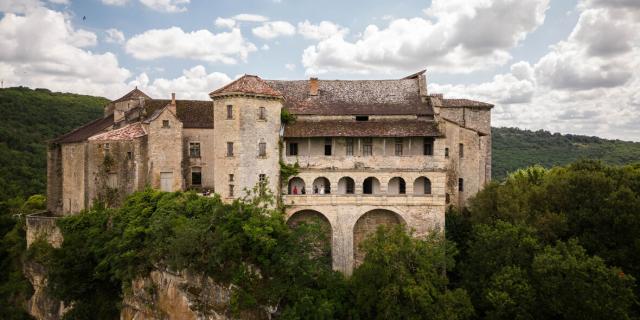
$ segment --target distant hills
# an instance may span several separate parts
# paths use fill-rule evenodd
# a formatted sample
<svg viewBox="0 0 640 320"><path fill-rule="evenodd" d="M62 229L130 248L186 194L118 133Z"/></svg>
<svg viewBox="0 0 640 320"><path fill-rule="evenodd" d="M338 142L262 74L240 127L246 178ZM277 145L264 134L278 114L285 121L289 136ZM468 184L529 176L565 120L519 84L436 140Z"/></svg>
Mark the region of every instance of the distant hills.
<svg viewBox="0 0 640 320"><path fill-rule="evenodd" d="M33 194L46 192L46 141L102 116L103 106L108 102L106 98L66 93L58 93L43 89L31 89L23 87L0 89L0 111L2 115L0 123L0 187L0 202L17 196L26 197ZM585 136L553 134L546 131L532 131L513 128L493 128L493 179L503 178L507 173L528 165L539 164L548 167L555 165L563 165L582 158L599 159L611 164L622 164L640 161L640 143L611 140Z"/></svg>

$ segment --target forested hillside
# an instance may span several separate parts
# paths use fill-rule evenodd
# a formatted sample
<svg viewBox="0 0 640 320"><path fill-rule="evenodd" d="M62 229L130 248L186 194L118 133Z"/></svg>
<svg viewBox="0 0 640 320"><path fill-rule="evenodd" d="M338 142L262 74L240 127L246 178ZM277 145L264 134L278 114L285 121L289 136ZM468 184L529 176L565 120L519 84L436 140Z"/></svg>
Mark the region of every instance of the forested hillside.
<svg viewBox="0 0 640 320"><path fill-rule="evenodd" d="M2 115L0 123L0 187L0 202L18 196L26 198L30 195L39 193L43 194L46 190L46 145L45 141L67 132L83 124L100 117L102 113L102 108L108 100L104 98L66 93L54 93L46 89L31 89L23 87L0 89L0 111Z"/></svg>
<svg viewBox="0 0 640 320"><path fill-rule="evenodd" d="M514 128L492 128L492 150L493 154L492 171L493 179L503 179L509 172L513 172L518 169L538 164L548 168L557 165L565 165L580 159L589 159L600 160L609 164L621 165L640 161L640 143L616 140L609 140L596 137L577 135L553 133L541 130L533 131Z"/></svg>

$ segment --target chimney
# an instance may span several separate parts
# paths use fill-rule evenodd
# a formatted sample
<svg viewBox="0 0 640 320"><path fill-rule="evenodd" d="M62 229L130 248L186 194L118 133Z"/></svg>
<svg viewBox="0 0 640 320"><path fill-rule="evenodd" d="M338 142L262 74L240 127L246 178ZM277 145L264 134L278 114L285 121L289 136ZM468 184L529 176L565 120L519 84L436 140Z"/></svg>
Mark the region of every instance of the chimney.
<svg viewBox="0 0 640 320"><path fill-rule="evenodd" d="M171 102L169 106L169 110L170 110L175 114L173 115L177 115L176 104L175 93L172 93L171 96Z"/></svg>
<svg viewBox="0 0 640 320"><path fill-rule="evenodd" d="M313 96L317 96L318 94L318 78L316 77L311 77L309 81L309 95Z"/></svg>

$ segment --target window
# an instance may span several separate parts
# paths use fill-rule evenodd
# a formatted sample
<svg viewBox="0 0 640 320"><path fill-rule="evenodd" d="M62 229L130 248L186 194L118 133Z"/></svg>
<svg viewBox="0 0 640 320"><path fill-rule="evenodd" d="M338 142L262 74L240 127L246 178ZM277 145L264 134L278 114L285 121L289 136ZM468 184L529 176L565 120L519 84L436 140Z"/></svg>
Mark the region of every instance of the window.
<svg viewBox="0 0 640 320"><path fill-rule="evenodd" d="M233 106L231 105L227 105L227 119L233 119Z"/></svg>
<svg viewBox="0 0 640 320"><path fill-rule="evenodd" d="M108 188L115 189L118 187L118 180L117 173L109 173L108 175L108 179L107 184Z"/></svg>
<svg viewBox="0 0 640 320"><path fill-rule="evenodd" d="M423 191L424 189L424 194L431 194L431 183L429 179L425 178L424 181L424 186Z"/></svg>
<svg viewBox="0 0 640 320"><path fill-rule="evenodd" d="M346 141L346 155L349 156L353 156L354 154L354 139L352 138L347 138Z"/></svg>
<svg viewBox="0 0 640 320"><path fill-rule="evenodd" d="M288 154L290 156L297 156L298 154L298 143L289 143Z"/></svg>
<svg viewBox="0 0 640 320"><path fill-rule="evenodd" d="M259 157L266 157L266 143L264 142L260 142L259 145Z"/></svg>
<svg viewBox="0 0 640 320"><path fill-rule="evenodd" d="M132 151L128 151L127 154L127 158L128 160L132 160L133 158L133 153Z"/></svg>
<svg viewBox="0 0 640 320"><path fill-rule="evenodd" d="M372 154L372 138L365 138L363 139L362 152L363 156L371 156Z"/></svg>
<svg viewBox="0 0 640 320"><path fill-rule="evenodd" d="M464 190L464 182L463 178L459 178L458 181L458 190L459 192L463 192Z"/></svg>
<svg viewBox="0 0 640 320"><path fill-rule="evenodd" d="M357 116L355 117L356 121L367 121L369 120L369 116Z"/></svg>
<svg viewBox="0 0 640 320"><path fill-rule="evenodd" d="M104 145L104 149L105 153L109 153L110 151L110 145L109 143L105 143Z"/></svg>
<svg viewBox="0 0 640 320"><path fill-rule="evenodd" d="M200 143L198 142L192 142L190 143L189 144L189 154L191 158L200 158Z"/></svg>
<svg viewBox="0 0 640 320"><path fill-rule="evenodd" d="M401 138L396 138L395 141L395 155L398 156L402 156L403 154L403 139Z"/></svg>
<svg viewBox="0 0 640 320"><path fill-rule="evenodd" d="M198 186L202 184L202 179L201 168L199 167L193 167L191 170L191 183L192 185L196 185Z"/></svg>
<svg viewBox="0 0 640 320"><path fill-rule="evenodd" d="M233 143L234 142L227 142L227 157L232 157L234 156Z"/></svg>
<svg viewBox="0 0 640 320"><path fill-rule="evenodd" d="M459 157L462 158L464 157L464 146L461 142L459 145Z"/></svg>
<svg viewBox="0 0 640 320"><path fill-rule="evenodd" d="M450 202L450 197L449 193L446 193L445 198L446 205L447 204L451 203Z"/></svg>
<svg viewBox="0 0 640 320"><path fill-rule="evenodd" d="M332 139L330 138L325 138L325 142L324 153L325 156L331 156L332 154Z"/></svg>
<svg viewBox="0 0 640 320"><path fill-rule="evenodd" d="M234 186L235 185L231 184L229 186L229 195L227 196L232 197L234 196Z"/></svg>
<svg viewBox="0 0 640 320"><path fill-rule="evenodd" d="M405 179L399 179L399 194L406 194L406 184L404 180Z"/></svg>
<svg viewBox="0 0 640 320"><path fill-rule="evenodd" d="M449 148L445 148L445 157L448 158L449 156Z"/></svg>
<svg viewBox="0 0 640 320"><path fill-rule="evenodd" d="M423 155L433 155L433 138L424 138L424 144Z"/></svg>
<svg viewBox="0 0 640 320"><path fill-rule="evenodd" d="M234 174L230 174L228 175L229 177L229 182L233 182L234 180Z"/></svg>
<svg viewBox="0 0 640 320"><path fill-rule="evenodd" d="M162 127L165 128L170 128L170 124L169 120L163 120L162 123Z"/></svg>
<svg viewBox="0 0 640 320"><path fill-rule="evenodd" d="M347 179L346 182L346 194L354 194L355 192L355 184L353 180L354 179Z"/></svg>
<svg viewBox="0 0 640 320"><path fill-rule="evenodd" d="M266 111L265 107L259 107L259 120L266 120Z"/></svg>
<svg viewBox="0 0 640 320"><path fill-rule="evenodd" d="M266 181L266 175L264 174L259 174L259 182L262 183Z"/></svg>

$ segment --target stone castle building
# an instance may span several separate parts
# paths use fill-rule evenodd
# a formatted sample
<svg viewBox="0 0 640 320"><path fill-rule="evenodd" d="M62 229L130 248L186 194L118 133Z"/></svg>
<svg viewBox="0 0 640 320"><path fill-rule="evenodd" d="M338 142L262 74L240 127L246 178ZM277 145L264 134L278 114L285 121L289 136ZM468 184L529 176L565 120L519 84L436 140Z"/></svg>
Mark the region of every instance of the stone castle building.
<svg viewBox="0 0 640 320"><path fill-rule="evenodd" d="M48 210L57 215L73 214L88 208L98 199L112 205L120 203L126 195L149 186L166 191L194 189L214 191L227 201L244 196L243 190L263 181L283 200L290 224L294 225L305 219L315 219L325 224L331 232L333 267L348 274L363 257L357 245L380 224L406 224L419 235L444 227L445 208L449 205L461 206L491 179L491 153L490 104L464 99L446 99L440 94L427 94L425 75L423 71L402 79L392 80L264 80L256 76L246 75L211 93L209 101L152 99L137 88L105 106L104 117L51 141L48 156ZM281 180L281 161L290 165L299 163L299 175ZM296 120L284 123L282 114L292 114Z"/></svg>

